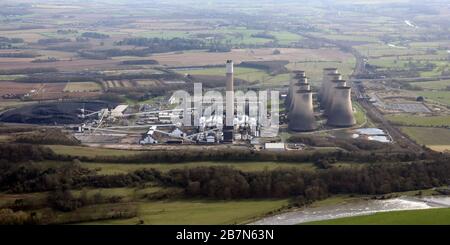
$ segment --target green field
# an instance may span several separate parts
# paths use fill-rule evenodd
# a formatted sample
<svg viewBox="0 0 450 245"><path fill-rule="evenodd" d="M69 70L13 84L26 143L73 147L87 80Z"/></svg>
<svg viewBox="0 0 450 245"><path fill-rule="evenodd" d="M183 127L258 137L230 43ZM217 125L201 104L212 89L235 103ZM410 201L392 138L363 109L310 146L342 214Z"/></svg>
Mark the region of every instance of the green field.
<svg viewBox="0 0 450 245"><path fill-rule="evenodd" d="M243 163L235 162L188 162L186 163L170 163L128 164L104 163L82 163L82 166L92 169L99 170L99 174L105 174L110 175L116 174L129 173L135 171L139 169L149 169L153 168L165 172L174 169L192 168L199 167L214 167L225 166L230 167L244 171L249 172L255 171L272 170L278 168L295 168L303 170L314 170L315 166L311 163L288 163L266 162L241 162Z"/></svg>
<svg viewBox="0 0 450 245"><path fill-rule="evenodd" d="M153 202L141 202L137 203L138 217L129 219L113 220L105 220L96 222L82 223L85 224L137 224L139 220L143 220L145 224L156 224L160 225L179 224L188 224L192 225L209 224L241 224L253 220L254 218L263 216L268 213L279 209L287 205L288 199L282 199L280 200L253 200L231 201L216 201L194 200L155 201ZM96 214L94 210L88 210L85 212L92 212L92 215Z"/></svg>
<svg viewBox="0 0 450 245"><path fill-rule="evenodd" d="M425 89L436 90L444 89L450 86L450 80L440 80L438 81L419 82L416 82L410 83L414 86L418 86Z"/></svg>
<svg viewBox="0 0 450 245"><path fill-rule="evenodd" d="M127 156L134 155L140 153L139 151L132 151L122 150L110 149L91 147L76 146L54 145L48 145L48 147L58 154L76 156L84 157L107 156Z"/></svg>
<svg viewBox="0 0 450 245"><path fill-rule="evenodd" d="M450 150L450 129L440 128L435 128L413 127L402 127L401 130L418 143L426 146L437 151L443 151Z"/></svg>
<svg viewBox="0 0 450 245"><path fill-rule="evenodd" d="M450 208L438 208L434 209L420 210L396 211L377 213L376 214L361 216L343 218L331 220L320 221L305 223L303 224L310 225L450 225Z"/></svg>
<svg viewBox="0 0 450 245"><path fill-rule="evenodd" d="M100 91L101 89L100 85L94 82L68 82L65 87L63 91L66 92L89 92Z"/></svg>
<svg viewBox="0 0 450 245"><path fill-rule="evenodd" d="M263 70L253 68L239 67L235 67L234 74L236 78L242 79L251 82L258 81L263 83L263 85L280 85L280 81L286 83L290 80L290 74L281 74L273 76ZM195 69L185 70L177 70L177 72L183 74L187 73L193 75L201 75L224 76L224 68L220 67L216 67L214 68Z"/></svg>
<svg viewBox="0 0 450 245"><path fill-rule="evenodd" d="M389 115L385 116L386 118L392 122L407 126L426 126L433 127L450 126L450 116L416 116L408 115L404 114L406 115Z"/></svg>
<svg viewBox="0 0 450 245"><path fill-rule="evenodd" d="M450 106L450 91L424 91L422 92L418 92L419 95L424 97L427 100L431 100L440 103Z"/></svg>

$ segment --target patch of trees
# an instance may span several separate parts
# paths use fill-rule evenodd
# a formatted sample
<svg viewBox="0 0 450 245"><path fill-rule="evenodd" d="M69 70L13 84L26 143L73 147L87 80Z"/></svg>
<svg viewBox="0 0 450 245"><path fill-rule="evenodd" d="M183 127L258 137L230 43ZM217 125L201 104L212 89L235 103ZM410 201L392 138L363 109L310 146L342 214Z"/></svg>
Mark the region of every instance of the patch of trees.
<svg viewBox="0 0 450 245"><path fill-rule="evenodd" d="M21 38L15 38L1 37L0 35L0 46L4 45L5 44L13 44L24 43L24 40Z"/></svg>
<svg viewBox="0 0 450 245"><path fill-rule="evenodd" d="M190 50L203 49L207 49L210 47L206 43L200 40L196 39L174 38L170 39L154 38L127 38L123 40L116 43L118 45L130 45L142 47L146 47L147 52L152 53L162 53L174 51Z"/></svg>
<svg viewBox="0 0 450 245"><path fill-rule="evenodd" d="M251 35L251 37L256 38L260 38L269 39L276 40L276 37L275 36L270 34L266 32L259 32L261 33L256 33Z"/></svg>
<svg viewBox="0 0 450 245"><path fill-rule="evenodd" d="M125 60L127 61L123 61L119 64L124 65L155 65L159 64L158 61L154 60Z"/></svg>
<svg viewBox="0 0 450 245"><path fill-rule="evenodd" d="M38 131L17 135L14 142L21 143L35 144L60 145L79 145L81 142L71 135L64 133L58 129L43 129Z"/></svg>
<svg viewBox="0 0 450 245"><path fill-rule="evenodd" d="M71 42L71 39L65 38L50 38L46 39L42 39L38 40L38 44L43 45L57 44L60 43Z"/></svg>
<svg viewBox="0 0 450 245"><path fill-rule="evenodd" d="M63 35L72 34L77 34L78 32L77 30L73 29L59 29L58 31L57 29L57 34Z"/></svg>
<svg viewBox="0 0 450 245"><path fill-rule="evenodd" d="M392 146L381 142L365 140L357 139L341 139L329 137L323 138L325 137L305 136L292 136L286 140L290 143L302 143L310 146L319 147L334 147L336 146L352 152L357 152L362 150L365 151L384 150L382 149L392 148Z"/></svg>
<svg viewBox="0 0 450 245"><path fill-rule="evenodd" d="M39 56L39 54L32 52L14 52L10 53L0 53L0 57L5 58L34 58Z"/></svg>
<svg viewBox="0 0 450 245"><path fill-rule="evenodd" d="M243 62L238 66L244 67L260 69L264 70L270 73L271 74L277 74L284 73L288 71L286 67L285 67L289 62L290 61L281 60L277 61L255 61Z"/></svg>
<svg viewBox="0 0 450 245"><path fill-rule="evenodd" d="M35 63L47 63L56 62L60 60L54 57L49 57L46 59L36 59L30 62Z"/></svg>
<svg viewBox="0 0 450 245"><path fill-rule="evenodd" d="M450 171L448 162L435 161L429 163L417 162L409 164L372 164L366 167L356 168L332 168L314 172L295 169L278 169L270 171L252 172L244 172L226 167L205 167L170 170L166 179L167 184L183 187L189 197L204 197L222 199L260 198L276 198L299 197L303 200L312 201L324 198L331 194L382 194L428 188L450 184Z"/></svg>
<svg viewBox="0 0 450 245"><path fill-rule="evenodd" d="M31 160L40 161L48 159L55 159L56 155L49 148L36 145L24 144L18 144L0 143L0 161L15 162L21 162Z"/></svg>
<svg viewBox="0 0 450 245"><path fill-rule="evenodd" d="M55 68L48 67L50 68L41 67L43 68L32 68L16 69L0 70L0 75L8 75L25 74L46 73L56 72L59 71Z"/></svg>
<svg viewBox="0 0 450 245"><path fill-rule="evenodd" d="M96 32L84 32L83 34L82 32L82 37L86 38L101 39L106 39L110 37L109 35Z"/></svg>
<svg viewBox="0 0 450 245"><path fill-rule="evenodd" d="M17 211L15 212L14 210L7 208L3 208L5 209L0 209L0 225L32 225L37 224L39 223L35 216L36 216L36 213L29 214L23 211Z"/></svg>

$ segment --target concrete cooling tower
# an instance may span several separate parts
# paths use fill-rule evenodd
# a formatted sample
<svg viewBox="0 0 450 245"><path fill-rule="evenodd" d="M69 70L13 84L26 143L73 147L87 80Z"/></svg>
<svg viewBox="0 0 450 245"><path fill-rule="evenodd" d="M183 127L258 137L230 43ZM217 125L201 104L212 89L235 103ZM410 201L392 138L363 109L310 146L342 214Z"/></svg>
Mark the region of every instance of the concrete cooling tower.
<svg viewBox="0 0 450 245"><path fill-rule="evenodd" d="M323 75L322 84L321 88L319 92L319 96L321 104L321 108L323 108L324 109L328 99L328 92L330 85L330 81L337 78L335 77L338 76L339 76L338 69L336 68L324 68L323 71Z"/></svg>
<svg viewBox="0 0 450 245"><path fill-rule="evenodd" d="M289 124L288 126L290 130L298 132L311 131L317 129L317 124L315 120L313 108L313 104L312 91L310 90L298 90L294 95L294 103L292 109L289 113Z"/></svg>
<svg viewBox="0 0 450 245"><path fill-rule="evenodd" d="M329 74L326 76L327 82L325 86L325 90L321 100L321 108L324 109L324 115L327 115L327 106L331 103L332 97L333 87L334 89L335 85L332 81L338 80L342 80L342 76L338 73L332 73L334 74Z"/></svg>
<svg viewBox="0 0 450 245"><path fill-rule="evenodd" d="M311 131L317 129L317 124L314 115L313 101L312 92L308 83L306 77L301 77L297 83L293 86L295 90L294 91L292 99L288 116L289 120L289 130L298 132Z"/></svg>
<svg viewBox="0 0 450 245"><path fill-rule="evenodd" d="M291 101L292 100L295 89L294 88L295 80L303 78L305 78L305 71L295 70L297 71L293 71L294 74L290 82L287 96L285 102L285 107L288 109L290 107Z"/></svg>
<svg viewBox="0 0 450 245"><path fill-rule="evenodd" d="M286 106L286 110L289 111L291 110L294 104L295 96L295 91L302 90L310 90L310 86L308 82L308 80L306 76L303 76L297 79L298 81L293 84L291 98L288 105Z"/></svg>
<svg viewBox="0 0 450 245"><path fill-rule="evenodd" d="M340 127L349 127L355 125L356 121L353 114L351 98L351 88L346 86L344 87L336 87L333 96L333 102L329 111L327 123L329 126Z"/></svg>
<svg viewBox="0 0 450 245"><path fill-rule="evenodd" d="M339 87L345 87L347 84L345 80L339 79L334 79L330 81L328 91L328 99L325 106L325 114L328 116L331 110L331 106L335 97L334 96L335 92L336 94L336 88Z"/></svg>

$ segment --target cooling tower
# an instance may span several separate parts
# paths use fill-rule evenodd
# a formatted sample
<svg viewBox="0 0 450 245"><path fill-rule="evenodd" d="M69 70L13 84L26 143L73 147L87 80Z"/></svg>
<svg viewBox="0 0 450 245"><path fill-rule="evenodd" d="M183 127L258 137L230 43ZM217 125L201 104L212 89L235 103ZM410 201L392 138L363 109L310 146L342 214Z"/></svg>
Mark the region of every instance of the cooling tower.
<svg viewBox="0 0 450 245"><path fill-rule="evenodd" d="M346 85L346 81L341 79L334 79L329 82L330 86L328 89L328 99L325 105L325 114L328 115L331 109L331 106L335 97L334 96L336 93L336 88L339 87L345 87Z"/></svg>
<svg viewBox="0 0 450 245"><path fill-rule="evenodd" d="M305 78L305 71L296 70L292 72L294 73L293 77L290 82L287 96L285 102L285 106L287 110L288 110L291 104L291 103L295 89L294 90L295 79L300 79Z"/></svg>
<svg viewBox="0 0 450 245"><path fill-rule="evenodd" d="M307 77L303 75L303 76L298 78L298 81L293 84L293 87L291 96L292 100L291 98L289 105L285 108L289 111L293 109L292 108L294 105L295 95L295 91L304 90L310 90L310 85L309 85Z"/></svg>
<svg viewBox="0 0 450 245"><path fill-rule="evenodd" d="M352 105L351 98L351 88L346 86L344 87L336 87L335 92L333 96L333 102L331 108L329 112L327 124L331 126L340 127L349 127L355 125L356 121L353 115Z"/></svg>
<svg viewBox="0 0 450 245"><path fill-rule="evenodd" d="M323 71L323 75L322 84L321 88L319 92L319 96L321 103L321 107L324 108L325 108L326 102L327 104L328 96L327 98L330 82L336 75L339 75L338 70L337 68L324 68Z"/></svg>
<svg viewBox="0 0 450 245"><path fill-rule="evenodd" d="M306 90L299 89L294 93L293 98L292 106L288 116L289 118L289 130L298 132L311 131L317 129L317 124L315 120L314 113L313 105L312 90ZM307 84L298 86L303 88L307 88L310 86Z"/></svg>
<svg viewBox="0 0 450 245"><path fill-rule="evenodd" d="M332 90L335 86L332 81L337 80L341 80L342 78L342 76L338 73L334 73L332 74L327 74L326 79L327 83L326 81L323 97L321 100L321 108L324 109L324 115L327 115L326 107L329 105L331 101L333 96L332 92L334 92Z"/></svg>

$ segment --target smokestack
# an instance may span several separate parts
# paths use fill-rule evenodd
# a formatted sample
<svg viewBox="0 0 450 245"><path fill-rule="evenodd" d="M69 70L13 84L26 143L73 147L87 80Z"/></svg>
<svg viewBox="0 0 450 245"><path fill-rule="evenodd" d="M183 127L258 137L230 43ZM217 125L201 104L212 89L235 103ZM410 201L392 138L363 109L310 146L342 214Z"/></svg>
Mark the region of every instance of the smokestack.
<svg viewBox="0 0 450 245"><path fill-rule="evenodd" d="M351 98L351 88L346 86L344 87L336 87L335 90L333 102L331 108L329 112L327 124L331 126L340 127L349 127L355 125L356 121L353 114Z"/></svg>
<svg viewBox="0 0 450 245"><path fill-rule="evenodd" d="M234 134L234 127L233 122L235 117L234 94L234 65L232 60L227 60L226 63L226 108L225 106L226 114L226 122L224 130L224 142L229 142L229 143L233 142Z"/></svg>
<svg viewBox="0 0 450 245"><path fill-rule="evenodd" d="M304 90L300 89L295 92L292 104L292 107L288 115L289 121L288 126L289 130L299 132L312 131L317 129L317 124L315 120L314 113L313 105L312 90ZM307 88L310 86L306 84L304 85L299 85L303 88Z"/></svg>
<svg viewBox="0 0 450 245"><path fill-rule="evenodd" d="M341 79L334 79L330 81L330 86L328 90L328 98L327 103L325 106L325 114L328 116L331 110L331 106L335 98L336 90L337 87L346 87L347 85L346 81Z"/></svg>
<svg viewBox="0 0 450 245"><path fill-rule="evenodd" d="M226 65L226 117L228 127L233 125L235 107L234 106L234 64L232 60L227 60Z"/></svg>

